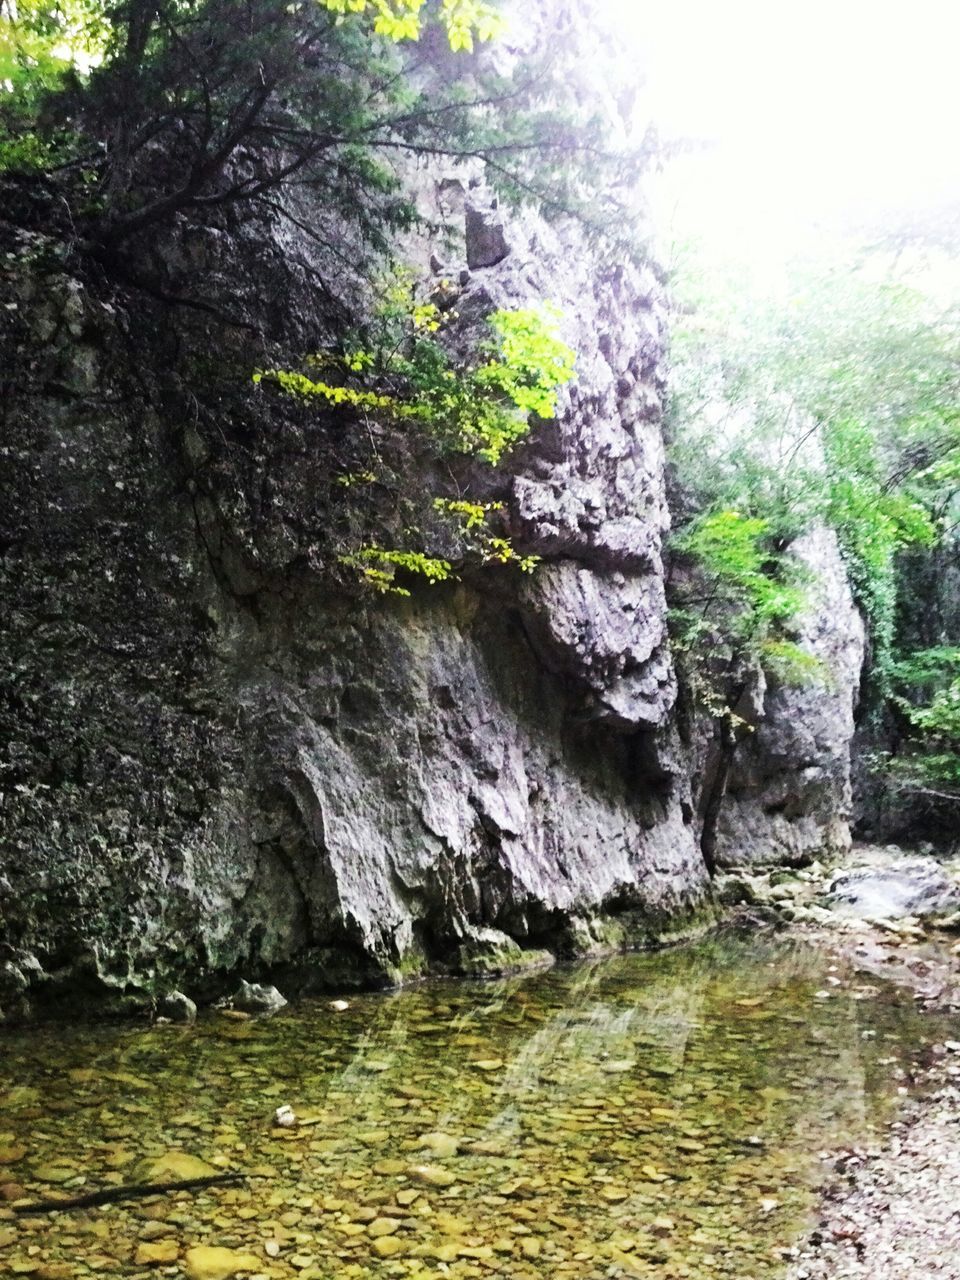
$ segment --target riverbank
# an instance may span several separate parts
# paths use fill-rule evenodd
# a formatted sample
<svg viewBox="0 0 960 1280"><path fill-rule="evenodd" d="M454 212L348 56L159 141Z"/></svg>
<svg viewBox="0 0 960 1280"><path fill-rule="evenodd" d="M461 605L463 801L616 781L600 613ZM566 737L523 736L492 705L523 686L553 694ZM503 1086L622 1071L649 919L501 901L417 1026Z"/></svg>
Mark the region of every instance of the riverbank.
<svg viewBox="0 0 960 1280"><path fill-rule="evenodd" d="M927 1069L902 1084L910 1091L879 1149L843 1151L832 1155L813 1228L797 1249L787 1280L920 1280L927 1276L943 1280L960 1279L960 1042L948 1040L935 1046ZM863 926L819 941L839 953L854 954L862 967L912 989L917 1006L945 1015L960 1009L957 943L946 935L916 936L908 925L903 935ZM960 1013L956 1013L956 1027L960 1037Z"/></svg>
<svg viewBox="0 0 960 1280"><path fill-rule="evenodd" d="M820 875L816 869L791 882L788 894L761 876L750 891L755 898L775 896L773 910L785 905L785 916L801 919L788 927L837 959L838 973L853 965L859 977L876 976L911 992L917 1008L931 1012L948 1028L955 1019L957 1039L936 1043L916 1067L902 1076L900 1106L877 1143L824 1151L824 1181L811 1229L792 1251L787 1280L960 1280L960 944L951 914L938 916L941 927L925 925L922 916L866 920L852 915L828 913L813 903L836 870ZM889 870L897 865L896 855L868 850L867 859ZM850 862L862 865L861 851L854 851Z"/></svg>
<svg viewBox="0 0 960 1280"><path fill-rule="evenodd" d="M960 1274L960 1066L941 1062L932 1069L921 1094L906 1101L881 1150L873 1153L854 1149L833 1157L829 1178L823 1190L815 1226L796 1252L787 1280L922 1280L926 1277L955 1280Z"/></svg>

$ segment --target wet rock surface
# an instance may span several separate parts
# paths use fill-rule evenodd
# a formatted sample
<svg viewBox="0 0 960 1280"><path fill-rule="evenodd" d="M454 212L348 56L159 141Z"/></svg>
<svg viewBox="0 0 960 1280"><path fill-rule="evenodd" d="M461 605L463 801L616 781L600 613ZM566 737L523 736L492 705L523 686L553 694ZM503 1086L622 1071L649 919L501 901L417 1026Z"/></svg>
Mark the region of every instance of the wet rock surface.
<svg viewBox="0 0 960 1280"><path fill-rule="evenodd" d="M333 522L330 464L317 421L287 403L252 401L250 374L264 359L262 347L229 334L230 378L207 400L197 352L214 362L228 337L211 322L116 293L105 299L80 280L55 274L38 290L28 262L4 275L12 309L0 310L14 363L0 477L2 562L0 733L5 802L0 810L0 1007L9 1018L81 1007L120 1014L152 1009L154 996L181 985L202 1001L229 990L240 973L288 992L388 984L467 960L495 972L504 936L516 951L567 955L648 943L702 923L711 908L673 722L677 686L667 646L662 542L667 526L662 428L664 303L652 268L597 262L578 228L520 215L509 225L510 254L469 271L463 241L449 263L467 345L492 309L555 301L577 360L577 383L563 392L556 421L541 424L492 483L517 546L545 561L534 576L493 570L401 599L366 597L324 576L316 541ZM265 245L240 237L203 247L220 273L249 264L253 304L279 291L260 275ZM289 280L289 344L334 324L310 291ZM421 193L437 217L451 184L439 173ZM22 245L7 229L14 262L51 245ZM480 184L470 189L471 206L494 212Z"/></svg>
<svg viewBox="0 0 960 1280"><path fill-rule="evenodd" d="M312 554L297 528L323 526L330 513L316 506L324 459L309 452L314 433L292 417L275 423L279 444L246 473L236 461L245 447L215 415L207 437L175 427L163 405L182 407L183 386L131 389L122 298L106 307L76 282L50 282L41 297L21 279L17 315L24 350L43 350L52 374L42 394L10 402L10 464L1 472L12 553L0 567L9 608L0 618L8 663L0 715L10 787L1 813L0 931L9 951L0 974L0 1008L14 1019L45 1009L149 1010L154 990L184 984L200 1000L218 994L241 972L292 992L391 983L434 968L481 965L477 940L502 935L523 953L579 954L666 939L709 918L709 886L699 849L690 775L698 767L677 733L676 680L668 645L662 545L668 526L662 428L663 303L652 271L593 267L577 231L519 220L516 253L473 274L458 303L467 328L493 308L553 298L566 312L564 336L577 351L577 384L563 393L557 421L540 425L501 479L512 535L544 563L532 577L497 573L398 600L366 600L339 593L302 567ZM844 830L846 684L826 700L810 689L779 718L802 728L804 762L830 782L804 792L787 815L769 790L736 793L751 855L791 856ZM797 736L746 761L743 770L799 777ZM93 423L76 409L81 389L106 406ZM497 971L501 941L492 942L486 969ZM173 342L170 316L150 319ZM828 646L823 613L816 645Z"/></svg>
<svg viewBox="0 0 960 1280"><path fill-rule="evenodd" d="M955 930L960 922L960 863L955 859L937 859L891 846L856 845L839 867L816 860L801 868L753 866L720 873L714 885L718 900L726 906L762 907L772 910L785 922L853 930L869 924L906 937L922 935L924 924Z"/></svg>
<svg viewBox="0 0 960 1280"><path fill-rule="evenodd" d="M189 1024L195 1022L197 1015L197 1006L190 998L180 992L171 992L158 1002L158 1015L167 1019L172 1022Z"/></svg>
<svg viewBox="0 0 960 1280"><path fill-rule="evenodd" d="M960 905L960 892L956 880L947 875L942 866L931 857L910 857L894 854L882 860L874 859L873 865L851 867L833 877L827 887L829 904L835 910L865 918L895 919L905 916L923 917L955 911Z"/></svg>

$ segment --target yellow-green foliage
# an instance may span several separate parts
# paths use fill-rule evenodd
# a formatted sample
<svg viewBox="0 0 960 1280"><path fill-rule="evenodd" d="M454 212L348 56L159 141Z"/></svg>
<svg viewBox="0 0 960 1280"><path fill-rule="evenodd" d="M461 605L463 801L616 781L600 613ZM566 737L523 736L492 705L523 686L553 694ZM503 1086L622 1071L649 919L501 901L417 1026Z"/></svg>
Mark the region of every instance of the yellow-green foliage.
<svg viewBox="0 0 960 1280"><path fill-rule="evenodd" d="M786 684L803 684L824 675L821 662L789 637L788 631L807 601L797 567L775 544L768 521L727 507L699 514L671 543L694 571L690 580L674 589L675 606L670 617L674 652L684 667L691 688L699 704L711 717L741 724L731 705L742 690L742 673L756 664Z"/></svg>
<svg viewBox="0 0 960 1280"><path fill-rule="evenodd" d="M492 534L487 527L488 516L503 509L503 503L497 502L481 504L463 500L434 498L434 509L458 520L461 532L468 545L477 552L484 563L512 564L522 572L531 574L541 558L535 555L523 556L517 552L510 539Z"/></svg>
<svg viewBox="0 0 960 1280"><path fill-rule="evenodd" d="M790 581L791 567L771 544L769 523L764 519L746 516L737 510L724 509L700 514L673 542L674 548L696 563L705 580L701 599L693 607L704 618L723 610L726 628L752 640L767 640L771 628L787 622L797 614L804 604L804 594L796 583Z"/></svg>
<svg viewBox="0 0 960 1280"><path fill-rule="evenodd" d="M290 394L372 414L394 422L421 423L424 436L445 451L473 454L494 465L528 432L531 414L545 420L555 415L557 390L573 377L574 354L558 335L559 311L549 306L494 311L487 320L492 336L479 345L480 362L454 366L435 335L445 320L437 305L413 300L408 272L386 285L370 335L350 341L341 353L321 352L309 358L306 365L334 372L337 379L315 379L298 370L264 369L254 375L255 382L270 381Z"/></svg>
<svg viewBox="0 0 960 1280"><path fill-rule="evenodd" d="M341 564L357 570L364 582L378 592L407 597L411 594L409 590L395 583L394 576L397 568L422 577L431 585L450 579L453 575L450 561L437 557L431 557L419 552L383 548L373 545L364 545L354 552L343 554L339 558Z"/></svg>
<svg viewBox="0 0 960 1280"><path fill-rule="evenodd" d="M106 11L100 0L17 0L16 4L0 3L0 170L33 171L58 163L76 140L66 124L54 134L44 137L28 126L43 96L59 87L69 73L82 74L101 60L109 37L110 27Z"/></svg>
<svg viewBox="0 0 960 1280"><path fill-rule="evenodd" d="M790 640L767 638L760 644L760 659L765 670L779 679L781 683L800 686L815 682L828 685L832 676L822 661L814 654Z"/></svg>
<svg viewBox="0 0 960 1280"><path fill-rule="evenodd" d="M372 17L375 32L395 41L418 40L422 32L422 16L427 0L319 0L320 4L331 12L345 16L354 14ZM442 0L439 17L446 30L451 49L469 51L473 49L475 40L483 42L496 37L503 30L503 19L494 6L481 0Z"/></svg>
<svg viewBox="0 0 960 1280"><path fill-rule="evenodd" d="M502 393L522 411L546 419L553 418L556 406L555 390L570 380L574 373L573 353L556 335L561 314L557 308L547 305L539 309L497 310L488 320L496 338L496 355L478 370L476 376L478 386Z"/></svg>
<svg viewBox="0 0 960 1280"><path fill-rule="evenodd" d="M47 86L55 83L70 68L82 71L99 62L105 49L110 29L105 6L96 0L18 0L15 5L0 4L0 90L17 94L33 90L38 81Z"/></svg>
<svg viewBox="0 0 960 1280"><path fill-rule="evenodd" d="M459 454L476 457L493 466L528 432L531 417L549 418L556 412L556 391L574 375L574 356L558 335L559 311L550 307L494 311L487 321L491 335L480 343L473 359L454 364L437 336L445 324L456 319L456 312L415 296L413 273L399 268L382 284L380 301L370 326L347 340L341 349L317 352L304 362L309 372L276 368L256 371L254 382L271 384L299 400L319 402L328 409L351 412L383 441L415 431L417 447L411 456L420 460ZM482 563L509 564L529 574L539 557L519 554L508 537L488 526L503 504L437 496L410 522L419 528L428 516L445 518L465 553ZM358 571L364 583L382 592L409 594L393 584L396 571L415 574L434 584L452 576L451 564L443 557L419 550L385 546L367 537L359 548L339 555L340 563ZM376 465L343 472L335 481L343 490L370 487L379 481ZM448 288L442 281L438 293L449 303ZM412 477L407 499L417 490ZM403 448L407 463L412 451Z"/></svg>
<svg viewBox="0 0 960 1280"><path fill-rule="evenodd" d="M259 384L266 378L290 394L306 398L318 398L335 407L350 407L355 409L377 411L395 418L413 418L426 416L414 405L404 405L392 396L341 385L336 385L310 379L302 372L282 370L256 371L253 377L254 384ZM351 371L363 370L362 356L353 356L344 362Z"/></svg>
<svg viewBox="0 0 960 1280"><path fill-rule="evenodd" d="M498 502L481 504L463 500L456 500L439 497L434 500L434 509L459 518L462 528L467 532L484 526L489 512L498 511L502 509L503 504Z"/></svg>

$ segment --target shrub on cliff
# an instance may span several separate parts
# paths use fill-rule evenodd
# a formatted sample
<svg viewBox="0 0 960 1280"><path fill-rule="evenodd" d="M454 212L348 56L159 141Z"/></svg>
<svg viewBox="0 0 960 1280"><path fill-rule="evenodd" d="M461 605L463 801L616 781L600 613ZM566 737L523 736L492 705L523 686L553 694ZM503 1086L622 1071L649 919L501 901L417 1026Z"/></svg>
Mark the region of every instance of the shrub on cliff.
<svg viewBox="0 0 960 1280"><path fill-rule="evenodd" d="M960 312L943 297L942 277L954 273L956 258L944 257L942 245L911 260L902 243L869 251L857 245L858 261L794 262L786 289L752 292L739 277L710 281L680 323L674 340L674 465L679 523L692 550L716 559L716 548L702 546L702 511L733 510L763 525L769 573L779 576L778 560L792 539L818 521L835 529L853 593L867 623L870 661L861 709L889 750L876 757L895 788L941 800L960 792L960 742L955 715L958 697L952 636L936 618L936 577L953 560L960 503L960 415L957 396L960 361ZM741 563L740 592L749 600L752 566ZM735 557L737 528L726 527L727 557Z"/></svg>
<svg viewBox="0 0 960 1280"><path fill-rule="evenodd" d="M528 430L531 417L550 419L556 410L556 390L574 376L574 356L557 334L558 313L549 308L498 309L487 317L488 334L465 359L454 361L437 337L457 314L432 302L417 302L413 273L398 270L384 287L371 322L333 347L307 357L304 369L265 369L253 375L257 385L273 386L300 401L350 414L363 422L369 447L362 459L336 477L345 492L358 497L353 545L339 551L339 563L355 571L363 583L385 593L409 595L396 574L414 575L432 584L453 576L452 554L532 570L538 558L519 553L508 536L491 525L503 504L471 500L459 490L456 498L425 492L418 503L395 476L404 472L404 458L416 454L422 466L466 456L495 467ZM383 546L382 509L401 502L406 489L405 546ZM373 503L358 495L377 493Z"/></svg>
<svg viewBox="0 0 960 1280"><path fill-rule="evenodd" d="M883 273L883 260L863 268L799 263L785 297L761 298L731 289L708 296L679 331L675 343L674 463L689 510L722 503L763 519L782 545L819 520L836 529L853 591L870 627L875 688L882 691L897 644L897 562L906 547L931 547L957 490L960 436L956 394L960 329L957 315L933 298Z"/></svg>

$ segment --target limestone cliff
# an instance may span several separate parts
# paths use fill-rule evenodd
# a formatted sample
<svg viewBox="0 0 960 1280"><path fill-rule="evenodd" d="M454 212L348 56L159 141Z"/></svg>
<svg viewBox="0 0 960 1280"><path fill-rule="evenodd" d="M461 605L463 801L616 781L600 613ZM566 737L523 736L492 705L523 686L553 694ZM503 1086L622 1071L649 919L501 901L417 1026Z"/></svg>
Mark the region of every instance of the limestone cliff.
<svg viewBox="0 0 960 1280"><path fill-rule="evenodd" d="M667 524L660 425L663 315L654 276L628 267L597 270L578 232L518 219L502 262L471 271L458 303L463 314L545 297L563 306L579 372L555 422L539 430L501 481L515 538L546 562L533 577L492 571L456 586L419 589L409 602L335 595L307 555L317 500L309 425L263 421L264 439L253 443L228 407L215 427L201 387L193 408L182 349L197 341L226 343L223 331L193 329L174 311L116 292L108 301L68 274L38 279L23 260L49 246L12 237L8 321L20 376L9 392L4 433L4 820L2 902L8 1002L30 984L43 996L90 989L141 990L173 979L201 989L219 973L277 971L310 985L393 979L442 959L464 968L523 962L517 947L577 952L602 943L654 938L701 907L706 883L670 731L675 684L666 642L661 540ZM176 379L146 364L151 343L173 356ZM443 264L468 273L473 240L465 236L462 261Z"/></svg>
<svg viewBox="0 0 960 1280"><path fill-rule="evenodd" d="M453 247L411 246L424 274L457 279L464 330L493 308L547 299L559 304L578 368L554 421L540 426L490 484L518 546L544 561L531 578L502 568L465 572L457 585L419 586L408 601L342 589L324 570L324 531L331 523L330 447L341 426L256 398L249 375L278 338L305 350L349 315L349 272L337 283L285 224L209 226L143 249L169 285L151 292L73 270L57 236L2 222L6 365L0 482L0 751L0 1006L14 1014L86 995L115 1006L175 984L202 998L236 975L273 977L291 991L395 980L436 967L485 972L602 947L654 942L711 911L686 753L675 724L676 682L667 636L662 543L668 527L661 418L665 365L663 294L652 269L602 261L575 224L502 213L480 180L431 170L420 193L459 232ZM825 599L804 634L837 673L830 691L769 691L765 724L743 757L724 822L725 857L800 856L845 839L849 724L859 640L830 546L810 545L827 564ZM182 306L173 295L199 269L222 286L216 307Z"/></svg>
<svg viewBox="0 0 960 1280"><path fill-rule="evenodd" d="M797 643L818 662L808 673L790 682L762 680L757 693L753 730L739 746L720 816L717 850L719 862L729 866L753 862L801 863L815 857L843 852L850 846L851 790L851 748L864 649L864 625L853 601L834 533L821 525L796 541L791 552L807 575L809 598L806 611L797 621Z"/></svg>

